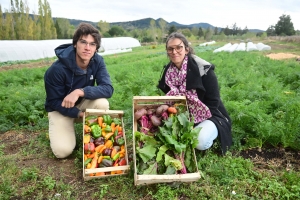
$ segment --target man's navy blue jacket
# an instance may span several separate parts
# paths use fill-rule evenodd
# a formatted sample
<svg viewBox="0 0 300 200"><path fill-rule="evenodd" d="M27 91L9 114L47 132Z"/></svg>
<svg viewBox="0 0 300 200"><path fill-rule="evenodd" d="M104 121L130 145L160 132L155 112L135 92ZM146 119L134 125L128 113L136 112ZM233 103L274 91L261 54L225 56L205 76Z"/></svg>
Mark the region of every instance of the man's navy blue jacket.
<svg viewBox="0 0 300 200"><path fill-rule="evenodd" d="M58 58L58 60L51 65L47 70L44 76L46 95L45 110L48 112L57 111L63 115L74 118L77 118L80 111L77 107L69 108L65 108L61 106L63 99L69 94L76 89L83 88L84 90L84 98L87 99L110 98L112 96L114 89L111 82L110 77L107 70L104 62L103 57L96 53L94 55L91 59L86 71L82 70L76 63L76 51L72 44L63 44L56 48L55 52ZM83 98L81 96L74 105L77 105L81 102Z"/></svg>

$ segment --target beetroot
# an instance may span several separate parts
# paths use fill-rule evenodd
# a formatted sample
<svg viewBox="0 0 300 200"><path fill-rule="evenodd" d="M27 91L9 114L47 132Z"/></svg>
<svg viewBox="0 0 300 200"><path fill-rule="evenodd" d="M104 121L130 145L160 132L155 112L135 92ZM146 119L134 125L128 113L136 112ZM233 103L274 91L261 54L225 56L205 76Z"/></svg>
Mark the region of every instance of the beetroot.
<svg viewBox="0 0 300 200"><path fill-rule="evenodd" d="M156 110L156 115L158 116L162 116L160 115L170 107L167 105L160 105Z"/></svg>
<svg viewBox="0 0 300 200"><path fill-rule="evenodd" d="M161 119L154 115L152 116L151 117L151 121L153 125L157 127L161 125L162 123Z"/></svg>
<svg viewBox="0 0 300 200"><path fill-rule="evenodd" d="M135 120L139 120L141 117L147 114L147 110L144 108L142 108L138 110L134 113L134 116Z"/></svg>

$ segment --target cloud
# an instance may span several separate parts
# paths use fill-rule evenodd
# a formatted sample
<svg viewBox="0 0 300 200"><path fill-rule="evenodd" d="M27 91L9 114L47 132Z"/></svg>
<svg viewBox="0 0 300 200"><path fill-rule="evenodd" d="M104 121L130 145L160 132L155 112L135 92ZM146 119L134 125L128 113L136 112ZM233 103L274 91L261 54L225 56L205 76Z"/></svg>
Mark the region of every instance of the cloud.
<svg viewBox="0 0 300 200"><path fill-rule="evenodd" d="M132 21L147 18L151 18L155 19L162 18L169 22L174 21L183 24L190 24L204 22L208 23L214 26L221 27L231 26L235 23L239 28L257 29L266 30L270 25L274 25L278 22L279 18L282 14L290 15L295 29L300 30L300 20L295 20L300 18L300 1L298 0L246 0L225 0L221 1L213 0L208 1L198 0L175 0L171 1L167 0L163 1L159 0L144 1L138 0L129 0L125 1L121 0L83 0L48 0L51 8L53 17L59 17L97 22L101 20L108 22L117 22ZM38 6L38 0L27 0L30 10L34 10L37 14ZM10 0L0 0L3 9L8 7Z"/></svg>

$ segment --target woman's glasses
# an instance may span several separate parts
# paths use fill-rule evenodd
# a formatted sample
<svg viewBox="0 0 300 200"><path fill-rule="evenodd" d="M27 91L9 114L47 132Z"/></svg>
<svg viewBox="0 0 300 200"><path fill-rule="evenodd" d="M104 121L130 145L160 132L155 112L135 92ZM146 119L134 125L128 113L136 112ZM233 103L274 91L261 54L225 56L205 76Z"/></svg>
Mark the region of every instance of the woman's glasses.
<svg viewBox="0 0 300 200"><path fill-rule="evenodd" d="M174 50L178 53L182 51L183 50L183 46L179 45L182 44L182 41L180 44L175 47L167 47L166 51L167 49L167 53L173 53Z"/></svg>

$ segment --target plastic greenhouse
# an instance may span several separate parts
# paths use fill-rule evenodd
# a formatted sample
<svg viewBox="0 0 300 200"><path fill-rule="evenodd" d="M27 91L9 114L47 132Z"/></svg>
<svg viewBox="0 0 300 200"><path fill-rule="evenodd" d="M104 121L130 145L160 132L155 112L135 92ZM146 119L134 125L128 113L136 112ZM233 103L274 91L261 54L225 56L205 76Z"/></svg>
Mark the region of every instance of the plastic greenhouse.
<svg viewBox="0 0 300 200"><path fill-rule="evenodd" d="M15 61L34 60L38 59L55 57L54 49L61 44L72 43L72 39L57 39L55 40L0 40L0 62ZM101 38L101 45L99 49L99 54L104 55L120 53L125 52L132 51L131 48L141 46L140 42L137 39L129 37L120 37L116 38Z"/></svg>
<svg viewBox="0 0 300 200"><path fill-rule="evenodd" d="M260 51L271 50L271 47L262 43L259 43L255 44L252 42L247 42L247 44L243 42L242 42L238 44L236 43L234 44L228 43L221 47L214 50L213 52L215 53L224 51L226 52L243 51Z"/></svg>

